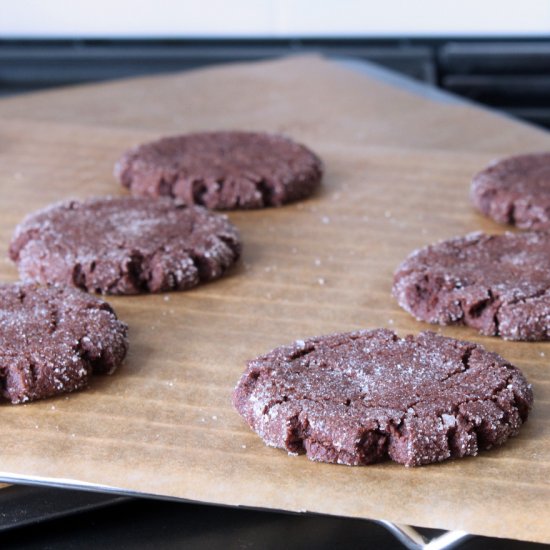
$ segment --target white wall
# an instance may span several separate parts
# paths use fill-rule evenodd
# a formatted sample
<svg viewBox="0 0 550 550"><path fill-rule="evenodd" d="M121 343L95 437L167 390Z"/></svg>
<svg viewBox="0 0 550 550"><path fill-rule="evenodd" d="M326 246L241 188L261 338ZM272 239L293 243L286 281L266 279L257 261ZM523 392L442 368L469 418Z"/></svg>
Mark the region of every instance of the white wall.
<svg viewBox="0 0 550 550"><path fill-rule="evenodd" d="M352 36L431 35L526 35L531 36L550 35L550 0L294 0L4 0L0 0L0 38L30 37L205 37L233 37Z"/></svg>

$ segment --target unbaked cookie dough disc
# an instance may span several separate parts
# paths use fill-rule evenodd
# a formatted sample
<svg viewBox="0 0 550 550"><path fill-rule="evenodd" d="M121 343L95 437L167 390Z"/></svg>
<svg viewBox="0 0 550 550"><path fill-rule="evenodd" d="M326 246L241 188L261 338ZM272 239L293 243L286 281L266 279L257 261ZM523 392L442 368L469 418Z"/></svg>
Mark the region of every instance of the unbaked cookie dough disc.
<svg viewBox="0 0 550 550"><path fill-rule="evenodd" d="M125 153L115 166L115 177L136 196L169 196L177 198L188 204L198 204L214 209L246 209L276 206L307 197L318 187L322 174L322 164L318 157L307 148L279 135L235 131L223 132L198 133L169 137L141 145Z"/></svg>
<svg viewBox="0 0 550 550"><path fill-rule="evenodd" d="M122 362L128 349L127 326L118 319L109 304L74 288L49 286L43 287L31 284L0 284L0 368L1 396L15 404L53 396L81 389L87 385L92 374L111 374Z"/></svg>
<svg viewBox="0 0 550 550"><path fill-rule="evenodd" d="M443 325L464 324L474 328L484 335L499 336L505 339L534 341L550 339L550 234L541 232L509 233L499 235L475 233L441 242L413 252L399 267L394 275L393 294L397 298L399 305L419 320Z"/></svg>
<svg viewBox="0 0 550 550"><path fill-rule="evenodd" d="M241 246L237 231L225 216L195 206L187 207L166 198L156 200L128 197L106 198L91 199L83 202L69 201L57 204L30 215L17 228L10 246L10 257L18 266L21 280L45 283L69 284L93 292L108 294L131 294L188 289L203 281L209 281L220 277L239 258Z"/></svg>
<svg viewBox="0 0 550 550"><path fill-rule="evenodd" d="M281 347L250 362L234 392L233 401L236 408L250 426L268 445L284 449L291 453L306 453L311 460L350 465L371 464L388 458L407 466L417 466L470 455L503 443L518 432L521 425L527 419L533 400L531 388L520 371L496 354L486 351L482 346L426 332L401 338L390 330L378 329L318 337Z"/></svg>
<svg viewBox="0 0 550 550"><path fill-rule="evenodd" d="M497 222L504 224L511 224L523 229L550 229L550 153L540 153L517 156L504 159L494 163L473 178L471 189L471 199L476 208Z"/></svg>

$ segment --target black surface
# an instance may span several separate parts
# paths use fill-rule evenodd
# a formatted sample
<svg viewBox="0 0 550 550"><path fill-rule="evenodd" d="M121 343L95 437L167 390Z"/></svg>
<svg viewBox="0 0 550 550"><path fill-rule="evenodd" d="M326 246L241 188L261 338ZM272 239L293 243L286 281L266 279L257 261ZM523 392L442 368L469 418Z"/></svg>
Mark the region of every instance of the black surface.
<svg viewBox="0 0 550 550"><path fill-rule="evenodd" d="M168 549L175 548L220 550L231 549L283 549L287 550L351 548L396 549L405 548L383 527L370 521L317 515L303 515L248 510L148 499L130 499L100 509L77 513L70 517L47 521L0 533L0 548L21 549L116 549ZM537 550L548 549L546 545L475 536L458 547L464 550ZM37 504L30 492L37 490L36 499L61 500L68 498L64 493L75 493L61 489L31 488L18 488L25 491L27 510ZM92 493L82 493L82 498L90 497L95 501L99 496ZM2 509L7 505L0 499Z"/></svg>
<svg viewBox="0 0 550 550"><path fill-rule="evenodd" d="M115 504L119 504L130 500L130 498L113 494L97 493L74 490L57 490L49 487L17 486L9 486L0 490L0 533L11 530L94 510Z"/></svg>

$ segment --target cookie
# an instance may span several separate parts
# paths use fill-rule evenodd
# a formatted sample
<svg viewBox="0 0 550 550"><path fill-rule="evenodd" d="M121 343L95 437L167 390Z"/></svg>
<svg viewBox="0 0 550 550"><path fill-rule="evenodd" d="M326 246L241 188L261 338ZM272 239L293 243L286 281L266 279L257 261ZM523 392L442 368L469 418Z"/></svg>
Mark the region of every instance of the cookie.
<svg viewBox="0 0 550 550"><path fill-rule="evenodd" d="M550 229L550 153L542 153L517 156L504 159L491 165L476 175L473 179L471 187L471 199L476 208L486 215L501 224L511 224L523 229Z"/></svg>
<svg viewBox="0 0 550 550"><path fill-rule="evenodd" d="M128 349L127 326L118 320L114 312L106 302L73 288L49 286L45 287L29 284L0 284L0 381L1 395L15 404L49 397L77 390L87 386L92 374L112 374L122 362Z"/></svg>
<svg viewBox="0 0 550 550"><path fill-rule="evenodd" d="M238 132L210 132L169 137L141 145L125 153L115 166L115 177L135 195L157 197L165 195L178 198L185 203L202 205L212 209L246 209L276 206L307 197L319 186L322 173L322 165L318 157L305 147L281 136L262 133Z"/></svg>
<svg viewBox="0 0 550 550"><path fill-rule="evenodd" d="M520 371L496 354L486 351L482 346L441 336L431 332L400 338L392 331L379 329L318 337L281 347L250 362L233 393L233 404L250 426L268 445L284 449L291 453L306 453L311 460L350 465L363 465L389 459L407 466L417 466L469 455L499 445L518 433L521 424L526 421L533 401L531 388Z"/></svg>
<svg viewBox="0 0 550 550"><path fill-rule="evenodd" d="M508 340L540 341L550 339L550 234L540 232L508 233L500 235L491 235L475 233L441 242L414 252L403 262L394 275L393 293L401 307L420 320L443 325L460 324L471 326L484 335L501 337Z"/></svg>
<svg viewBox="0 0 550 550"><path fill-rule="evenodd" d="M170 199L154 200L143 198L96 198L84 202L70 201L57 204L29 216L17 228L10 246L10 257L18 266L21 280L34 282L68 284L93 292L109 294L131 294L188 289L203 281L209 281L219 277L239 258L241 246L237 231L225 216L210 212L201 207L177 205Z"/></svg>

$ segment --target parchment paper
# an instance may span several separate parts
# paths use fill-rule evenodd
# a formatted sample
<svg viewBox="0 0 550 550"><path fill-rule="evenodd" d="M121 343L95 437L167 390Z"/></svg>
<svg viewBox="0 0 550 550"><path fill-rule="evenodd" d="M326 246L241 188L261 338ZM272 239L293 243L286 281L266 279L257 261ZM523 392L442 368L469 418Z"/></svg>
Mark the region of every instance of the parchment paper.
<svg viewBox="0 0 550 550"><path fill-rule="evenodd" d="M125 365L112 377L97 378L88 391L21 406L0 405L4 441L0 453L0 478L104 488L216 503L361 517L550 543L550 427L550 344L505 342L481 336L468 328L433 328L447 335L479 342L521 367L535 388L535 408L521 434L502 447L474 457L411 470L391 463L359 468L319 464L265 446L231 407L231 393L248 359L297 338L359 328L389 327L401 335L430 328L401 311L390 294L392 271L411 250L436 240L476 230L501 232L505 229L477 214L468 203L470 176L500 154L550 148L549 134L468 105L434 101L393 87L320 58L308 57L220 67L178 75L128 80L0 100L0 250L6 251L14 227L28 212L63 198L124 193L111 175L113 163L126 147L164 134L199 130L241 129L283 132L313 148L324 160L326 169L323 188L313 199L278 209L230 213L244 240L244 259L225 279L187 292L148 296L109 298L121 318L129 324L131 349ZM17 270L1 255L0 276L3 281L17 280Z"/></svg>

